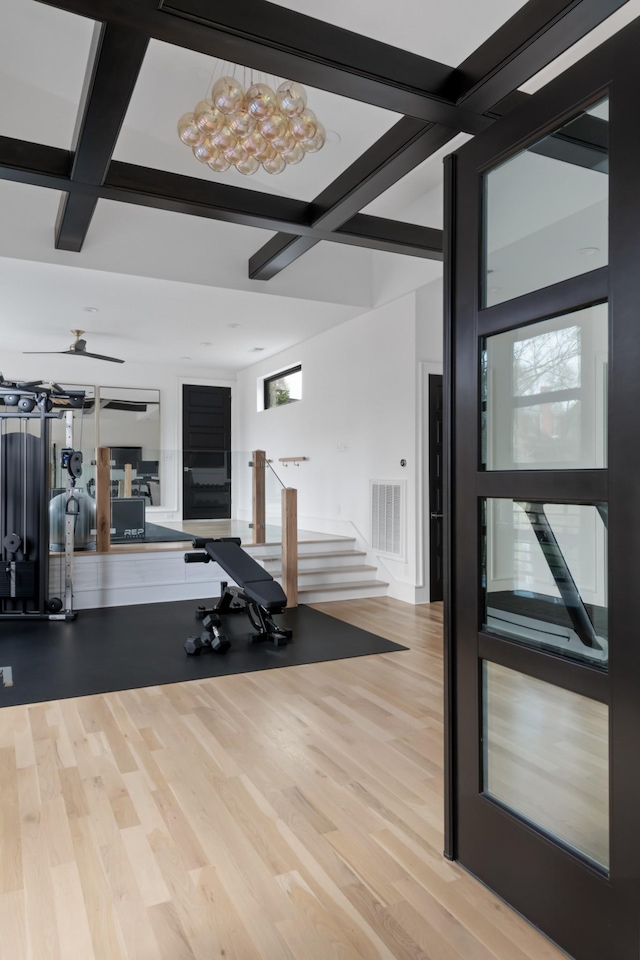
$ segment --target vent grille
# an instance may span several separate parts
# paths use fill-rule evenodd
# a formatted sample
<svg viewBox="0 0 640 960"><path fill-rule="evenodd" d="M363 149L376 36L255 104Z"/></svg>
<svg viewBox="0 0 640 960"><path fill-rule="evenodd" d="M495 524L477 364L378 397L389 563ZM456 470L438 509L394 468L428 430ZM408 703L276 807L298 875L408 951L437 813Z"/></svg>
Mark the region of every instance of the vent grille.
<svg viewBox="0 0 640 960"><path fill-rule="evenodd" d="M403 482L371 481L371 543L374 550L398 558L404 558L404 503L405 499Z"/></svg>

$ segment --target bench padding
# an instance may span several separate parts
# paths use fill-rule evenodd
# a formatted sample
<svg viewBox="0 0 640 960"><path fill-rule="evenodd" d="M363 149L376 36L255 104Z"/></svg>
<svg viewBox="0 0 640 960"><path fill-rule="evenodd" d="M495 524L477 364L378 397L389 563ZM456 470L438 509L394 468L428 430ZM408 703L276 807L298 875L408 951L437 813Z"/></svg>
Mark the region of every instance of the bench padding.
<svg viewBox="0 0 640 960"><path fill-rule="evenodd" d="M245 593L251 599L270 612L279 611L286 607L287 598L282 588L262 566L239 546L233 542L217 541L206 541L205 549L213 561L217 562L222 568Z"/></svg>

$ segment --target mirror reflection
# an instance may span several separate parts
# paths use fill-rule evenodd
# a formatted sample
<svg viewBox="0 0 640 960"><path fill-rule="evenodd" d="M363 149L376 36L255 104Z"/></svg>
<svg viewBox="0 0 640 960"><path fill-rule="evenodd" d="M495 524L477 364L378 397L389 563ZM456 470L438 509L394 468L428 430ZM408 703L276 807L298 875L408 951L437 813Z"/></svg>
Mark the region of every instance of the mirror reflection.
<svg viewBox="0 0 640 960"><path fill-rule="evenodd" d="M485 216L483 306L488 307L606 265L608 260L608 100L604 100L566 123L552 134L539 140L488 173L484 181Z"/></svg>

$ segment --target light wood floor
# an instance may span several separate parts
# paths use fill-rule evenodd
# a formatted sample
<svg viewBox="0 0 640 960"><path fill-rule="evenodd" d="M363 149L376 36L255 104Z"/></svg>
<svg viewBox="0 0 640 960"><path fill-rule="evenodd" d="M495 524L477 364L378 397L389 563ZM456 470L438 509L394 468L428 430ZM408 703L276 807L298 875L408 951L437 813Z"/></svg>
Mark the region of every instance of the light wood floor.
<svg viewBox="0 0 640 960"><path fill-rule="evenodd" d="M441 605L415 607L384 598L316 605L320 609L409 646L402 652L0 710L0 957L12 960L362 960L557 960L565 956L458 867L442 859Z"/></svg>

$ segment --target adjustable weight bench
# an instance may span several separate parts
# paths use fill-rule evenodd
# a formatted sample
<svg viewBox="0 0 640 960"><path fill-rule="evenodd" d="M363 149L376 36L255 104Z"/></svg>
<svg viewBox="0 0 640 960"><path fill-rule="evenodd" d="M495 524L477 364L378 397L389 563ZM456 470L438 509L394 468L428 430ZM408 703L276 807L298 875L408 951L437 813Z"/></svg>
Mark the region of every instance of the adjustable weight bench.
<svg viewBox="0 0 640 960"><path fill-rule="evenodd" d="M211 608L199 607L196 613L197 618L202 621L204 629L200 637L189 637L184 645L188 655L198 655L207 647L217 653L225 653L231 645L220 629L222 625L221 615L246 613L256 633L249 636L252 642L271 641L276 647L289 641L293 631L280 627L273 619L273 615L281 614L287 604L287 598L282 588L262 566L242 549L240 538L193 538L193 546L205 551L185 553L184 558L186 563L215 561L238 586L230 586L225 582L221 582L221 594L217 604Z"/></svg>

